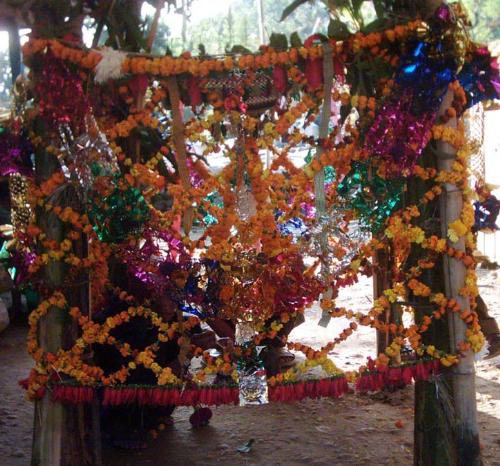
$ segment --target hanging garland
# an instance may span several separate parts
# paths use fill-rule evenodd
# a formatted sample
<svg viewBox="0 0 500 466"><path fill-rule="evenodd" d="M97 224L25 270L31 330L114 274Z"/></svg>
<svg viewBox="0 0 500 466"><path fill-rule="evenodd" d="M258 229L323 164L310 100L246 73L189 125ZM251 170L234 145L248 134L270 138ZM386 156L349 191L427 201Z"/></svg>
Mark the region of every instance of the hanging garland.
<svg viewBox="0 0 500 466"><path fill-rule="evenodd" d="M50 241L37 225L28 225L26 236L18 235L19 250L30 259L28 270L45 298L31 315L28 348L36 364L26 384L30 398L40 397L48 384L55 400L73 403L89 402L99 395L106 406L126 403L187 405L234 403L242 393L242 380L254 382L260 377L257 363L245 376L241 369L260 346L271 340L306 355L305 362L268 378L265 386L270 401L291 401L306 398L347 394L350 382L361 392L423 380L458 362L462 350L480 351L484 341L475 312L462 310L455 300L433 293L419 278L425 269L433 266L444 254L462 261L468 270L461 294L473 302L477 292L472 254L474 213L467 196L467 162L470 152L461 126L452 129L436 116L444 93L450 88L455 97L446 117L456 117L477 100L498 96L498 72L485 50L467 41L459 11L442 5L429 22L415 21L379 33L355 34L341 42L313 37L302 46L279 51L267 46L261 53L207 58L141 56L101 50L87 50L56 40L32 39L23 48L25 59L38 71L35 93L40 117L48 129L43 138L35 136L34 120L28 118L32 145L53 154L61 166L48 180L31 185L30 203L65 223L65 238ZM366 314L336 306L338 290L356 283L360 274L373 275L373 253L388 246L401 264L416 243L424 252L416 267L398 275ZM299 316L327 289L333 293L321 299L322 310L332 317L347 317L351 324L321 349L289 341L283 328ZM327 356L334 347L351 336L361 324L391 334L394 338L386 351L348 375L341 372ZM464 189L464 210L442 239L413 224L423 208L441 194L442 184L450 182ZM89 273L93 300L92 315L84 315L67 301L64 290L45 290L40 275L42 268L55 261L68 266L66 285L81 271ZM334 88L332 95L322 96L324 51L330 49L337 81L344 81L344 67L364 57L386 66L371 89ZM37 323L54 307L66 311L81 331L71 348L48 354L37 344ZM447 312L457 312L467 325L467 339L449 353L422 343L422 334ZM408 294L427 300L434 310L418 324L387 324L382 318L392 305L405 302ZM459 150L450 173L420 166L422 149L432 140L447 141ZM201 322L225 326L234 341L213 357L195 341ZM313 123L324 98L338 102L339 114L327 138L315 139L304 130ZM81 178L87 161L87 194L84 214L58 203L58 194ZM404 177L409 175L434 183L415 205L403 205ZM120 337L120 330L137 321L145 322L154 337L139 349ZM117 366L109 370L86 361L86 351L98 344L119 355ZM195 372L174 370L172 362L162 362L164 344L176 346L175 360L181 364L200 356L204 364ZM326 170L325 211L343 214L315 216L315 178ZM380 239L357 241L355 254L348 226L355 220ZM89 86L102 98L92 103L98 138L85 137L91 109L84 90ZM63 144L68 128L94 149L75 153L78 144ZM154 376L155 386L128 384L140 368ZM76 244L85 233L91 246L86 258L76 252ZM404 364L398 362L406 344L414 350L415 360ZM297 163L294 153L305 148L320 155ZM325 379L307 380L311 368L322 367ZM466 252L455 250L449 243L466 236ZM244 327L251 329L244 344L237 342L236 334ZM24 151L13 152L8 143L5 157L22 160ZM320 263L328 263L336 273L318 275ZM181 106L190 106L190 114L182 118ZM261 150L272 155L264 165ZM190 235L191 222L199 229Z"/></svg>

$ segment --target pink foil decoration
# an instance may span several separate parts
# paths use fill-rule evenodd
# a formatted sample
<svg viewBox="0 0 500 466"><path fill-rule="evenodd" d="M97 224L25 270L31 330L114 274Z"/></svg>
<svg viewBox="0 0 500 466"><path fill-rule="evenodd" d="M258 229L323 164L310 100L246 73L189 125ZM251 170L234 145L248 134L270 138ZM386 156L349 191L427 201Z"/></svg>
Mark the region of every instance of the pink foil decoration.
<svg viewBox="0 0 500 466"><path fill-rule="evenodd" d="M416 115L412 113L415 98L411 90L407 90L398 101L390 101L384 105L367 134L364 147L373 157L379 157L395 162L394 172L404 169L412 170L424 148L430 140L432 127L436 117L436 111L427 112Z"/></svg>
<svg viewBox="0 0 500 466"><path fill-rule="evenodd" d="M41 58L42 69L41 76L37 83L35 93L40 98L39 105L40 114L48 126L54 129L63 124L70 124L74 130L82 130L84 118L89 109L89 103L84 93L82 79L76 74L71 72L63 61L57 58L49 51Z"/></svg>

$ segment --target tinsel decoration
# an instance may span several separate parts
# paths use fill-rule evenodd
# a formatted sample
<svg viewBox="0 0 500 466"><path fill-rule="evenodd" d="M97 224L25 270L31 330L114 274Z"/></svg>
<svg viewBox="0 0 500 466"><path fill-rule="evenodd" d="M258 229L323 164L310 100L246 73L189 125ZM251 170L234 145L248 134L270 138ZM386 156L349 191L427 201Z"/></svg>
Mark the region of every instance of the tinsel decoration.
<svg viewBox="0 0 500 466"><path fill-rule="evenodd" d="M500 82L499 65L497 59L491 55L487 47L477 47L474 51L470 60L464 66L458 77L460 84L466 92L467 98L467 108L472 106L482 101L490 99L496 99L500 97Z"/></svg>
<svg viewBox="0 0 500 466"><path fill-rule="evenodd" d="M473 228L473 232L484 231L495 231L499 229L496 223L500 210L500 201L493 194L489 194L484 201L478 201L474 202L474 216L475 222Z"/></svg>
<svg viewBox="0 0 500 466"><path fill-rule="evenodd" d="M68 179L73 180L79 188L78 191L86 195L93 187L97 176L111 176L119 172L118 162L116 157L109 145L104 134L100 132L95 121L91 116L87 115L85 125L85 131L75 139L69 125L62 125L59 129L60 136L63 143L63 149L60 160L63 171Z"/></svg>
<svg viewBox="0 0 500 466"><path fill-rule="evenodd" d="M149 209L145 200L141 192L138 188L131 186L121 174L117 174L109 177L101 177L101 180L106 179L110 186L108 191L102 198L97 191L89 200L89 217L100 240L107 243L119 243L126 239L130 234L139 234L149 217ZM99 175L99 167L92 167L97 172L94 174Z"/></svg>
<svg viewBox="0 0 500 466"><path fill-rule="evenodd" d="M20 174L26 176L31 176L33 172L32 156L33 152L32 146L24 132L17 132L13 131L9 128L4 127L0 127L0 176L7 176L13 174Z"/></svg>
<svg viewBox="0 0 500 466"><path fill-rule="evenodd" d="M430 140L432 128L442 99L449 85L463 66L467 44L465 33L460 21L448 5L442 5L431 20L424 38L409 46L410 52L401 58L401 65L396 75L397 92L393 93L394 97L385 102L366 136L364 150L371 156L379 157L394 162L388 174L397 175L403 170L410 174L424 148Z"/></svg>
<svg viewBox="0 0 500 466"><path fill-rule="evenodd" d="M56 130L62 125L70 125L75 133L80 133L84 128L84 120L89 110L89 103L84 91L82 79L77 73L72 72L64 61L55 57L49 49L41 58L41 75L37 81L35 92L39 99L38 106L40 114L48 128Z"/></svg>
<svg viewBox="0 0 500 466"><path fill-rule="evenodd" d="M239 402L240 406L265 404L269 402L268 397L268 389L266 372L262 358L260 356L261 347L255 347L251 341L255 333L251 325L245 322L239 322L236 326L236 344L242 348L242 355L237 362L238 381L239 389Z"/></svg>
<svg viewBox="0 0 500 466"><path fill-rule="evenodd" d="M382 229L386 220L399 205L404 186L404 180L400 179L396 179L386 180L375 174L371 173L368 164L360 162L354 162L350 171L338 186L337 191L343 200L344 206L347 210L351 209L356 212L361 228L376 233Z"/></svg>
<svg viewBox="0 0 500 466"><path fill-rule="evenodd" d="M15 231L23 229L28 226L32 217L33 213L28 201L28 184L26 178L18 174L11 174L9 178L9 187L11 199L11 220Z"/></svg>

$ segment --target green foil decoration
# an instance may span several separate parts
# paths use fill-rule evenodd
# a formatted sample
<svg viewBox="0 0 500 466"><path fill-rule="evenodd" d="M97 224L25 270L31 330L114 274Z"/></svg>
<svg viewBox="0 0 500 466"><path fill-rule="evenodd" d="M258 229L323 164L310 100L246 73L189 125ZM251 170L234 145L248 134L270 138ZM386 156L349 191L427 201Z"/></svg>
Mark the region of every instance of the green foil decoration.
<svg viewBox="0 0 500 466"><path fill-rule="evenodd" d="M141 232L150 215L148 206L140 190L130 185L120 173L109 178L114 187L111 193L103 198L95 196L90 199L88 209L89 218L100 240L107 243L120 243L126 239L129 235L137 235Z"/></svg>
<svg viewBox="0 0 500 466"><path fill-rule="evenodd" d="M369 165L361 162L353 162L350 171L338 186L337 189L338 194L343 198L346 208L355 211L363 229L370 231L375 234L383 228L387 219L399 206L405 183L403 179L399 178L384 179L377 175L369 172Z"/></svg>

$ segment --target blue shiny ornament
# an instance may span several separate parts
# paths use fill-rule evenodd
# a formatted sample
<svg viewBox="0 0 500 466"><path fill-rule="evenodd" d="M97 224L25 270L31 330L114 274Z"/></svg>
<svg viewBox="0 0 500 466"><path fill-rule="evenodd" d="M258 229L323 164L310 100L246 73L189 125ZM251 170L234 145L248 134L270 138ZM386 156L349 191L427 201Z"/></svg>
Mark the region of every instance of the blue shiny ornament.
<svg viewBox="0 0 500 466"><path fill-rule="evenodd" d="M466 109L478 103L485 100L491 100L500 98L500 77L497 63L491 56L489 52L486 48L478 48L470 61L466 62L458 76L458 79L467 96L467 102Z"/></svg>
<svg viewBox="0 0 500 466"><path fill-rule="evenodd" d="M475 222L472 230L475 232L483 230L491 230L495 231L499 229L496 223L500 210L500 201L493 195L491 195L482 202L478 201L474 202L474 212Z"/></svg>

